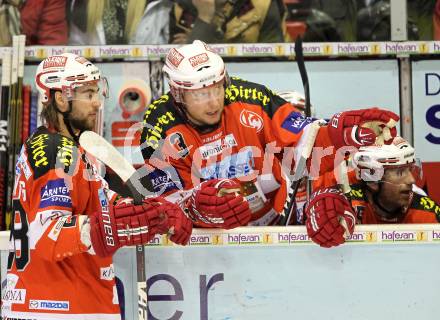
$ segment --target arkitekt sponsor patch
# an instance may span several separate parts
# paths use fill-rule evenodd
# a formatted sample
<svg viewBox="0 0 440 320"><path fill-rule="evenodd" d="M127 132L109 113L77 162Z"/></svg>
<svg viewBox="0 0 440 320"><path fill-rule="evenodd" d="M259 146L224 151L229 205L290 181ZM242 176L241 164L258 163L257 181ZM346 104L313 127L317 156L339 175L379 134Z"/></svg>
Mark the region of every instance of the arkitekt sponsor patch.
<svg viewBox="0 0 440 320"><path fill-rule="evenodd" d="M63 178L52 180L48 181L46 185L41 189L40 193L41 199L40 204L40 208L43 208L51 206L62 207L66 207L70 208L72 206L70 194L69 190L65 183Z"/></svg>

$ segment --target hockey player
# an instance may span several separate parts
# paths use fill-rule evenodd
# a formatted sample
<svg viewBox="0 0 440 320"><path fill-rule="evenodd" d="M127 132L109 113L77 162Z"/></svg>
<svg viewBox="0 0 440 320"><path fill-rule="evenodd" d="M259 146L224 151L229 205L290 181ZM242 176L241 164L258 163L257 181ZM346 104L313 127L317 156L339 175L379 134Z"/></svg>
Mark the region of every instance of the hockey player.
<svg viewBox="0 0 440 320"><path fill-rule="evenodd" d="M365 224L406 223L438 223L440 219L440 206L418 189L415 184L422 174L420 164L415 161L415 150L406 140L400 137L396 137L391 145L361 147L353 159L357 167L356 171L361 182L357 185L352 186L351 196L353 205L360 223Z"/></svg>
<svg viewBox="0 0 440 320"><path fill-rule="evenodd" d="M317 225L326 225L329 231L333 228L341 228L342 237L347 236L353 232L354 224L344 224L343 228L339 223L338 211L343 211L350 222L355 220L362 224L418 223L438 223L440 219L440 207L421 190L415 184L421 173L420 165L416 164L414 148L403 138L396 136L391 145L375 145L360 147L353 157L353 162L356 168L356 172L359 182L351 187L350 197L351 203L346 197L342 196L342 192L334 188L321 189L315 192L305 207L305 213L307 217L306 225L308 233L316 243L324 247L338 246L344 240L336 241L323 230L315 230ZM324 207L323 203L330 198L337 198L332 209L323 216L322 212Z"/></svg>
<svg viewBox="0 0 440 320"><path fill-rule="evenodd" d="M211 227L228 228L245 225L270 225L277 222L286 200L289 172L292 166L292 154L285 147L300 148L307 143L304 137L311 120L304 117L299 110L264 86L228 76L222 58L201 41L196 40L191 44L169 50L163 70L170 86L170 92L154 102L146 109L140 143L145 161L155 169L149 174L156 192L183 194L177 189L182 188L191 194L186 203L188 213L196 225ZM372 144L378 135L385 135L387 140L396 134L394 126L399 117L390 111L374 108L337 113L331 120L330 125L320 128L314 146L327 147L359 146ZM320 165L321 171L331 171L334 165L334 154L322 158Z"/></svg>
<svg viewBox="0 0 440 320"><path fill-rule="evenodd" d="M109 189L107 183L99 176L95 165L77 142L81 131L94 129L97 114L107 93L105 78L101 77L99 69L83 57L66 53L46 58L39 64L36 74L36 82L43 104L42 117L46 125L39 128L24 144L16 166L16 176L13 197L13 216L6 286L3 291L2 302L2 317L9 319L121 319L114 279L112 256L119 247L145 244L158 233L173 233L171 240L184 245L188 240L193 225L179 207L159 197L146 199L139 205L135 205L131 199L121 199Z"/></svg>

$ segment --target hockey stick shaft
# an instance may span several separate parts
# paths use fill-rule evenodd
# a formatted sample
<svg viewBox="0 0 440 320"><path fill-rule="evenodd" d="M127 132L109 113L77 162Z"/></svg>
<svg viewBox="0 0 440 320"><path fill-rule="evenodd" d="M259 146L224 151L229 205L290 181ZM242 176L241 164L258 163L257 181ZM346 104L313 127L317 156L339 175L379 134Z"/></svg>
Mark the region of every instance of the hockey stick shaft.
<svg viewBox="0 0 440 320"><path fill-rule="evenodd" d="M138 176L136 171L132 165L118 152L116 148L109 143L101 136L91 131L86 131L81 134L79 140L80 144L86 152L90 154L112 169L123 181L130 190L135 204L141 204L144 196L137 190L136 186L138 182ZM137 272L138 311L138 320L147 320L148 300L145 260L145 249L143 245L138 245L136 248Z"/></svg>
<svg viewBox="0 0 440 320"><path fill-rule="evenodd" d="M17 100L18 64L18 48L19 44L17 36L13 36L13 40L11 64L11 85L9 95L9 100L8 104L9 108L8 122L9 136L8 159L8 169L7 178L8 182L7 187L7 194L6 199L7 206L5 218L5 228L9 230L11 221L12 209L12 197L15 169L14 171L16 158L15 153L16 125L16 115L17 111L16 104Z"/></svg>
<svg viewBox="0 0 440 320"><path fill-rule="evenodd" d="M295 173L289 191L289 200L286 204L284 208L284 219L280 220L282 225L287 225L291 220L293 213L294 215L295 203L296 203L295 199L297 191L306 171L307 167L307 161L312 153L313 147L319 130L323 121L317 120L308 125L307 130L303 133L305 141L304 141L301 153L297 158L295 162Z"/></svg>
<svg viewBox="0 0 440 320"><path fill-rule="evenodd" d="M316 137L319 125L315 133L311 134L310 138L307 139L306 148L302 153L300 159L295 160L300 162L295 167L295 175L296 179L293 180L289 188L286 202L283 213L283 217L280 221L281 226L289 224L292 214L293 209L295 209L296 194L302 179L298 178L298 175L303 176L307 166L307 160L310 156ZM303 86L305 99L305 117L311 117L310 93L309 82L306 68L305 67L302 44L302 40L301 36L298 36L295 42L295 57L300 74ZM312 187L308 187L309 191Z"/></svg>
<svg viewBox="0 0 440 320"><path fill-rule="evenodd" d="M8 173L8 149L9 145L8 138L8 124L9 102L9 94L11 82L11 51L4 51L2 59L1 97L0 116L0 216L1 229L4 230L6 225L6 219L5 221L7 206Z"/></svg>

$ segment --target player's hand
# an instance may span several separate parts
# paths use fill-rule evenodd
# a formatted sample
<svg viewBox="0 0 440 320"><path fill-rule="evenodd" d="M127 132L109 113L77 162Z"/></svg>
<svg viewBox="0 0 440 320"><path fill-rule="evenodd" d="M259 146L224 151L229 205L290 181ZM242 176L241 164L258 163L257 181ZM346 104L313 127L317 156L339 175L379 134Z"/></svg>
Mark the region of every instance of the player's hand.
<svg viewBox="0 0 440 320"><path fill-rule="evenodd" d="M142 204L138 205L134 204L132 199L126 198L118 201L115 205L111 204L107 207L103 207L102 212L95 212L90 217L90 227L91 225L90 235L93 249L97 255L104 257L113 255L116 250L123 246L139 245L143 245L150 241L156 234L161 232L166 219L160 204L150 199L145 199Z"/></svg>
<svg viewBox="0 0 440 320"><path fill-rule="evenodd" d="M374 144L390 144L397 133L396 126L399 116L391 111L377 108L371 108L369 109L364 109L340 112L334 115L331 119L328 125L329 134L333 144L338 149L344 146L353 146L357 148Z"/></svg>
<svg viewBox="0 0 440 320"><path fill-rule="evenodd" d="M236 181L228 179L214 179L203 182L194 189L191 197L186 205L188 211L189 217L193 220L196 225L203 227L220 228L229 229L245 225L251 220L251 211L247 202L240 193L240 184Z"/></svg>
<svg viewBox="0 0 440 320"><path fill-rule="evenodd" d="M346 238L353 233L356 220L354 211L349 201L340 190L332 188L321 189L313 193L305 207L306 221L306 227L308 235L313 241L322 247L327 248L340 245L345 242Z"/></svg>

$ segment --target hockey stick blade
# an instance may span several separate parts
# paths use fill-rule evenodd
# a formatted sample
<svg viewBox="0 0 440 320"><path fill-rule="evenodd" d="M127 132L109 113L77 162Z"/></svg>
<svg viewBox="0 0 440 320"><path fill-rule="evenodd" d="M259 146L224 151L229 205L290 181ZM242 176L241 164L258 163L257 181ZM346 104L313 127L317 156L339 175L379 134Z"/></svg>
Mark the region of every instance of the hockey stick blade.
<svg viewBox="0 0 440 320"><path fill-rule="evenodd" d="M143 195L139 192L135 186L136 180L139 181L137 173L135 169L121 154L117 149L103 138L103 137L92 131L84 131L79 138L79 142L86 152L90 154L110 168L120 177L130 190L137 204L142 202Z"/></svg>

